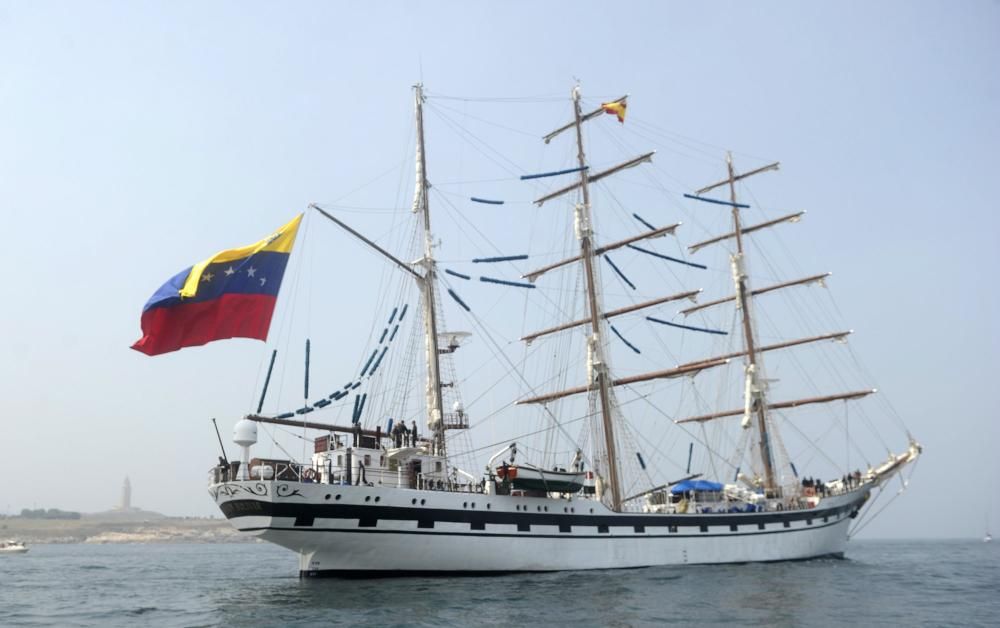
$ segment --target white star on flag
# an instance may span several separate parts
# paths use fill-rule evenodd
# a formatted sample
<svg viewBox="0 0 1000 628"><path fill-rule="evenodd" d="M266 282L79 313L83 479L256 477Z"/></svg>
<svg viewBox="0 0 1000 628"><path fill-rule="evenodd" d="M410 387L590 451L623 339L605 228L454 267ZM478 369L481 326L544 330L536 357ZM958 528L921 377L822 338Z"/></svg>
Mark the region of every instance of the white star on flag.
<svg viewBox="0 0 1000 628"><path fill-rule="evenodd" d="M266 278L265 277L261 277L260 280L260 285L263 287L266 282Z"/></svg>
<svg viewBox="0 0 1000 628"><path fill-rule="evenodd" d="M247 269L247 273L249 277L254 277L257 269L256 269L252 266Z"/></svg>
<svg viewBox="0 0 1000 628"><path fill-rule="evenodd" d="M231 276L231 275L235 274L235 270L230 265L224 272L227 276Z"/></svg>
<svg viewBox="0 0 1000 628"><path fill-rule="evenodd" d="M203 282L210 282L214 277L215 276L211 273L206 273L202 275L201 280Z"/></svg>

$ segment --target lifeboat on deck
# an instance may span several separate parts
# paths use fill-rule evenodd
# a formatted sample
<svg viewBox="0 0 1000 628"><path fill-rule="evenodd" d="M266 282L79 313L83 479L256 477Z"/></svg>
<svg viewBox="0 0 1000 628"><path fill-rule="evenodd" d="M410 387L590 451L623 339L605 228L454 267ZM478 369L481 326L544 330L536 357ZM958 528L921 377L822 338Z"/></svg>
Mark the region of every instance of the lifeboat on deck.
<svg viewBox="0 0 1000 628"><path fill-rule="evenodd" d="M509 480L513 488L525 490L540 490L548 492L569 493L576 493L583 489L587 472L581 471L567 471L562 469L544 470L532 465L522 463L515 465L505 465L497 467L496 473L499 478Z"/></svg>

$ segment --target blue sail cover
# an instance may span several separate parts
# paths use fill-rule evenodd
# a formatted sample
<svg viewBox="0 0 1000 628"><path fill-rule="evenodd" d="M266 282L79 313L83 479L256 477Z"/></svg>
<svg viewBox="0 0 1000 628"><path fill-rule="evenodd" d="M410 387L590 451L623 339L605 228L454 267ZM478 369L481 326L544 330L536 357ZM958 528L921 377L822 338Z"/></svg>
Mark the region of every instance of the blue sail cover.
<svg viewBox="0 0 1000 628"><path fill-rule="evenodd" d="M723 489L722 484L705 480L696 479L692 480L686 480L674 485L671 489L671 494L680 494L689 491L696 491L717 492Z"/></svg>

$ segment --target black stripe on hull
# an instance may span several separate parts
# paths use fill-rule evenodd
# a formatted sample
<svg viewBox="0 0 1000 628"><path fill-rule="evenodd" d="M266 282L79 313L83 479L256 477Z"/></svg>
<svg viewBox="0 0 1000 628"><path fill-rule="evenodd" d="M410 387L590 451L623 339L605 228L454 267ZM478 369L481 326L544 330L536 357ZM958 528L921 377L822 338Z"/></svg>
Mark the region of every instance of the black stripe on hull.
<svg viewBox="0 0 1000 628"><path fill-rule="evenodd" d="M413 577L456 578L492 577L522 574L534 574L551 573L559 570L509 571L446 571L424 570L300 570L299 577L304 578L375 579ZM836 552L812 557L766 561L754 561L758 563L801 562L826 559L844 559L843 552ZM618 571L624 570L647 569L655 566L608 568ZM751 564L744 562L733 563L713 563L714 565L733 564ZM689 565L669 565L673 567L695 566L696 564Z"/></svg>
<svg viewBox="0 0 1000 628"><path fill-rule="evenodd" d="M865 500L863 492L855 500L834 508L740 513L666 514L651 513L599 515L479 510L466 510L414 507L377 506L348 504L316 504L266 501L250 499L233 500L220 504L221 511L229 520L246 516L282 517L302 521L321 519L355 519L368 522L382 520L461 523L479 526L491 524L569 526L604 526L687 527L768 524L834 518L845 513L855 514Z"/></svg>
<svg viewBox="0 0 1000 628"><path fill-rule="evenodd" d="M620 540L682 538L702 538L752 536L801 532L821 529L841 523L845 520L841 518L818 525L804 527L758 530L751 532L728 531L721 533L702 532L696 533L685 533L651 534L646 533L620 534L537 534L528 532L518 533L462 532L443 531L439 532L412 530L378 530L368 526L361 528L331 528L266 526L237 529L242 532L265 532L269 531L323 533L346 533L423 535L438 536L493 538L565 539L605 539Z"/></svg>

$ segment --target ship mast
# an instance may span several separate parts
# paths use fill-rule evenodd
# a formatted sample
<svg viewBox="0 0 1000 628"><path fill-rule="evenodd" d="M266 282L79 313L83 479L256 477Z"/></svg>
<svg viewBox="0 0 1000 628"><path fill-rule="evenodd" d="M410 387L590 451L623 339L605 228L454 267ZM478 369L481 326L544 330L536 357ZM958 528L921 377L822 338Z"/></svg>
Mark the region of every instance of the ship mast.
<svg viewBox="0 0 1000 628"><path fill-rule="evenodd" d="M607 458L606 485L610 492L610 507L618 512L622 509L623 497L615 434L613 409L610 388L624 384L625 380L611 380L605 356L605 348L602 341L601 320L672 300L694 296L696 291L655 299L609 312L602 312L599 297L593 259L607 251L629 245L633 242L672 234L679 224L656 228L651 226L649 231L620 241L595 247L593 236L589 184L616 173L651 161L655 152L646 153L597 173L589 173L583 144L582 123L607 113L607 106L613 104L625 105L627 94L584 115L581 110L580 88L578 84L573 90L574 120L543 137L546 144L565 131L575 130L576 135L579 181L550 192L534 201L539 207L546 202L579 189L583 198L574 206L575 232L580 245L580 255L557 262L523 275L532 282L548 272L578 261L583 261L587 298L587 314L586 318L527 335L521 339L529 343L541 336L589 323L591 332L587 340L587 385L520 400L517 404L544 403L578 393L597 393ZM675 376L674 372L648 373L633 381Z"/></svg>
<svg viewBox="0 0 1000 628"><path fill-rule="evenodd" d="M731 256L731 266L738 306L742 313L742 323L746 358L745 377L745 394L744 427L748 427L751 413L756 414L759 437L759 449L764 470L765 490L775 490L774 464L767 427L765 390L760 383L758 367L758 355L754 339L752 313L750 308L751 296L747 284L740 212L737 202L735 188L736 177L733 166L731 154L727 154L728 181L737 253Z"/></svg>
<svg viewBox="0 0 1000 628"><path fill-rule="evenodd" d="M416 186L413 211L422 213L424 240L424 253L420 263L424 268L424 275L419 281L422 293L423 316L425 329L427 423L434 435L435 450L438 455L445 455L445 427L443 419L443 409L440 358L436 312L436 266L434 258L429 205L427 192L429 187L426 174L426 160L423 119L423 85L418 83L414 87L415 111L417 136L416 155Z"/></svg>
<svg viewBox="0 0 1000 628"><path fill-rule="evenodd" d="M309 206L314 209L409 274L414 277L421 291L425 341L426 387L425 392L427 415L427 424L433 436L433 454L446 457L445 429L467 428L466 417L461 409L457 410L450 423L446 423L443 408L440 355L444 353L450 353L454 348L442 351L439 347L437 300L437 271L434 257L428 198L429 183L427 177L423 117L423 104L425 99L422 84L416 84L414 88L415 115L417 135L415 163L416 180L412 211L421 214L424 240L422 257L414 262L408 263L399 259L368 238L315 204ZM412 267L423 266L422 274Z"/></svg>
<svg viewBox="0 0 1000 628"><path fill-rule="evenodd" d="M591 332L588 342L587 363L590 382L597 388L608 463L608 476L612 509L618 511L621 507L621 489L618 470L608 374L601 338L601 320L593 262L594 253L587 169L583 144L582 127L583 116L581 110L579 85L573 91L575 123L582 202L575 206L576 233L581 246L581 255L584 265Z"/></svg>

